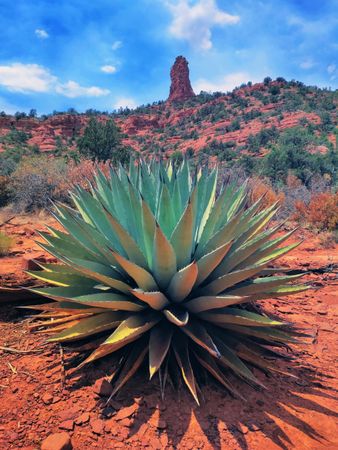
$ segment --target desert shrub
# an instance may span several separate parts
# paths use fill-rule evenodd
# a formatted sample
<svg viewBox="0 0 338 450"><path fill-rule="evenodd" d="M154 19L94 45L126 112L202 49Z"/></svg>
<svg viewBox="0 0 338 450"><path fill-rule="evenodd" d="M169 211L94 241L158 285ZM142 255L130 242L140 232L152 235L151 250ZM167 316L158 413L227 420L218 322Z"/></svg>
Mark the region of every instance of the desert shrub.
<svg viewBox="0 0 338 450"><path fill-rule="evenodd" d="M252 204L256 202L260 197L264 196L262 207L267 207L271 206L278 201L281 204L283 204L285 199L285 194L282 192L276 192L271 185L268 180L263 180L256 177L254 177L249 180L249 196L250 194L249 200Z"/></svg>
<svg viewBox="0 0 338 450"><path fill-rule="evenodd" d="M87 190L90 186L90 183L93 181L96 169L98 168L107 176L109 172L110 165L109 161L96 163L91 160L82 159L78 164L72 161L68 164L67 169L67 177L63 181L63 187L60 187L64 190L70 189L77 185Z"/></svg>
<svg viewBox="0 0 338 450"><path fill-rule="evenodd" d="M292 173L306 185L309 185L313 176L325 174L330 177L333 183L336 176L336 169L338 165L338 156L336 151L330 150L325 154L317 153L310 153L309 149L314 146L324 143L322 139L318 137L308 129L299 127L295 127L287 130L282 133L273 147L271 151L262 161L262 174L271 179L273 183L281 182L285 184L288 173Z"/></svg>
<svg viewBox="0 0 338 450"><path fill-rule="evenodd" d="M14 241L11 237L0 231L0 257L2 257L8 255L10 250L14 243Z"/></svg>
<svg viewBox="0 0 338 450"><path fill-rule="evenodd" d="M299 201L295 202L295 213L294 217L300 221L306 223L319 230L335 230L338 226L338 193L322 192L323 193L314 194L311 198L309 202Z"/></svg>
<svg viewBox="0 0 338 450"><path fill-rule="evenodd" d="M0 207L5 206L9 201L11 196L11 192L9 184L9 178L6 176L1 176L0 174Z"/></svg>
<svg viewBox="0 0 338 450"><path fill-rule="evenodd" d="M336 246L338 242L338 231L336 230L334 231L325 231L320 233L318 238L319 242L319 244L322 248L329 249L334 249Z"/></svg>
<svg viewBox="0 0 338 450"><path fill-rule="evenodd" d="M50 199L64 201L68 199L68 189L63 191L62 186L65 185L64 181L67 175L66 166L64 160L51 157L40 156L34 157L23 158L11 176L10 185L13 195L13 200L17 211L32 211L50 206Z"/></svg>
<svg viewBox="0 0 338 450"><path fill-rule="evenodd" d="M79 138L77 143L79 151L84 157L92 159L92 160L105 161L109 159L115 164L119 162L124 163L129 162L130 153L128 149L121 144L121 137L118 129L113 120L109 120L105 123L98 121L95 117L91 117L86 128L85 128L83 136Z"/></svg>

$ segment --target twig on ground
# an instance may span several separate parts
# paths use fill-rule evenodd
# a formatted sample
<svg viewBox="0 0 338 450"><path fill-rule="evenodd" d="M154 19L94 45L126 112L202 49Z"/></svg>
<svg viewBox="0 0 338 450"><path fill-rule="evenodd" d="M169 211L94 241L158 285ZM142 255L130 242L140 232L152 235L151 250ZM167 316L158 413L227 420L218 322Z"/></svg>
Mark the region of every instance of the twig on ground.
<svg viewBox="0 0 338 450"><path fill-rule="evenodd" d="M64 353L62 345L60 345L60 362L61 366L60 370L61 372L60 380L61 386L61 388L62 390L65 384L65 375L64 358Z"/></svg>
<svg viewBox="0 0 338 450"><path fill-rule="evenodd" d="M12 373L17 374L17 370L9 361L7 364L10 369L12 372Z"/></svg>
<svg viewBox="0 0 338 450"><path fill-rule="evenodd" d="M10 347L8 347L0 346L0 350L1 350L5 352L21 354L38 353L44 351L41 349L21 350Z"/></svg>

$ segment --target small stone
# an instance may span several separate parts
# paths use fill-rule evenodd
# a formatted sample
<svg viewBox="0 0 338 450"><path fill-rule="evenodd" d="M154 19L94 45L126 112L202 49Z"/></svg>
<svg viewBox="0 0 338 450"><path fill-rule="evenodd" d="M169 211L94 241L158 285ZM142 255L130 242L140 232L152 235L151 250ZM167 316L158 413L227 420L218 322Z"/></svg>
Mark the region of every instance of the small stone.
<svg viewBox="0 0 338 450"><path fill-rule="evenodd" d="M77 418L76 417L75 421L74 421L76 425L81 425L86 423L89 422L90 418L90 417L89 413L86 412L82 414Z"/></svg>
<svg viewBox="0 0 338 450"><path fill-rule="evenodd" d="M327 315L328 314L327 310L321 309L320 311L319 309L317 313L320 315Z"/></svg>
<svg viewBox="0 0 338 450"><path fill-rule="evenodd" d="M116 415L114 416L115 420L121 420L125 418L129 417L135 413L138 408L138 404L134 404L130 406L122 409L118 411Z"/></svg>
<svg viewBox="0 0 338 450"><path fill-rule="evenodd" d="M19 390L17 386L12 388L12 393L15 393Z"/></svg>
<svg viewBox="0 0 338 450"><path fill-rule="evenodd" d="M250 424L249 427L250 431L259 431L260 429L260 427L255 424Z"/></svg>
<svg viewBox="0 0 338 450"><path fill-rule="evenodd" d="M72 420L67 420L63 422L59 425L60 430L61 429L63 429L68 431L72 431L74 428L74 421Z"/></svg>
<svg viewBox="0 0 338 450"><path fill-rule="evenodd" d="M103 421L99 419L92 419L90 423L93 433L100 435L104 433L104 421Z"/></svg>
<svg viewBox="0 0 338 450"><path fill-rule="evenodd" d="M42 396L42 400L44 404L48 405L52 403L53 401L53 397L50 393L46 393Z"/></svg>
<svg viewBox="0 0 338 450"><path fill-rule="evenodd" d="M128 428L132 425L132 420L129 418L124 418L126 419L122 419L119 423L121 423L119 424Z"/></svg>
<svg viewBox="0 0 338 450"><path fill-rule="evenodd" d="M61 433L57 433L49 435L42 443L41 448L41 450L72 450L73 448L70 437L67 432L63 432Z"/></svg>
<svg viewBox="0 0 338 450"><path fill-rule="evenodd" d="M98 394L98 395L106 397L110 396L113 390L111 383L110 383L105 379L101 379L96 381L93 387L94 393Z"/></svg>
<svg viewBox="0 0 338 450"><path fill-rule="evenodd" d="M239 431L243 434L247 434L249 430L250 429L246 426L242 424L241 424L237 427L238 431Z"/></svg>

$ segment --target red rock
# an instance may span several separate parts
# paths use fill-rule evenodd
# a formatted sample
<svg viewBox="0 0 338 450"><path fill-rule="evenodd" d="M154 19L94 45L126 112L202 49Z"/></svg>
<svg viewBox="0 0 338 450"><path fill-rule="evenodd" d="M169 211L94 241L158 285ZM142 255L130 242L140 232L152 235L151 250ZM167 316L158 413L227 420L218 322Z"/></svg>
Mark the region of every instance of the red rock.
<svg viewBox="0 0 338 450"><path fill-rule="evenodd" d="M125 419L120 420L119 424L128 428L132 425L132 419L128 418L123 418Z"/></svg>
<svg viewBox="0 0 338 450"><path fill-rule="evenodd" d="M104 428L105 424L103 420L99 419L94 419L90 421L90 423L93 433L100 435L104 433Z"/></svg>
<svg viewBox="0 0 338 450"><path fill-rule="evenodd" d="M76 425L81 425L86 423L89 422L90 418L90 417L89 413L86 412L82 414L74 421Z"/></svg>
<svg viewBox="0 0 338 450"><path fill-rule="evenodd" d="M42 443L41 448L41 450L72 450L73 446L72 445L70 436L65 432L61 432L63 433L57 433L49 435Z"/></svg>
<svg viewBox="0 0 338 450"><path fill-rule="evenodd" d="M102 396L106 397L110 396L113 390L111 383L107 382L109 381L105 379L100 379L96 381L93 387L94 392L99 395Z"/></svg>
<svg viewBox="0 0 338 450"><path fill-rule="evenodd" d="M53 397L50 393L46 393L42 396L42 400L44 404L48 405L52 403L53 401Z"/></svg>
<svg viewBox="0 0 338 450"><path fill-rule="evenodd" d="M116 415L114 417L115 420L121 420L125 418L129 417L135 413L138 408L138 404L134 404L130 406L122 409L118 411Z"/></svg>
<svg viewBox="0 0 338 450"><path fill-rule="evenodd" d="M74 428L74 421L72 420L67 420L63 422L59 425L60 430L61 429L63 429L68 431L72 431Z"/></svg>
<svg viewBox="0 0 338 450"><path fill-rule="evenodd" d="M171 69L170 73L171 81L170 92L168 102L182 101L187 100L195 96L190 82L189 75L189 71L187 59L182 56L178 56L176 59L174 64Z"/></svg>

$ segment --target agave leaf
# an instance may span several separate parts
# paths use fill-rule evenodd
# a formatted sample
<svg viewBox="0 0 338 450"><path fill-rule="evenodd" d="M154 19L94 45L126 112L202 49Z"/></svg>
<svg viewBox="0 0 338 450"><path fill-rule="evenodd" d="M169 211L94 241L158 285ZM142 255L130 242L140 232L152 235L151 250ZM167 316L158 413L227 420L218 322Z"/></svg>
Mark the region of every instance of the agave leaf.
<svg viewBox="0 0 338 450"><path fill-rule="evenodd" d="M90 290L96 283L95 281L89 278L84 277L80 275L72 273L65 273L46 271L42 271L26 271L27 274L37 279L48 282L56 286L65 287L73 285L87 285Z"/></svg>
<svg viewBox="0 0 338 450"><path fill-rule="evenodd" d="M103 313L94 315L94 316L83 319L77 324L48 339L49 342L63 342L80 340L89 336L116 328L125 318L126 314L122 312L105 312Z"/></svg>
<svg viewBox="0 0 338 450"><path fill-rule="evenodd" d="M125 271L136 283L141 289L146 290L157 290L158 288L157 284L152 275L148 271L134 263L126 259L113 251L114 256L120 265Z"/></svg>
<svg viewBox="0 0 338 450"><path fill-rule="evenodd" d="M201 321L194 319L190 319L188 323L183 327L182 326L182 331L195 342L209 353L216 358L220 358L220 353L212 338L208 333L205 327Z"/></svg>
<svg viewBox="0 0 338 450"><path fill-rule="evenodd" d="M270 298L275 298L297 294L305 291L311 289L311 286L309 286L305 284L299 284L297 285L288 285L280 286L273 288L270 289L266 292L252 295L250 298L253 301Z"/></svg>
<svg viewBox="0 0 338 450"><path fill-rule="evenodd" d="M145 252L147 256L148 266L152 268L152 260L153 244L155 232L156 222L155 218L150 208L142 197L142 226L144 241Z"/></svg>
<svg viewBox="0 0 338 450"><path fill-rule="evenodd" d="M237 267L240 263L253 254L265 243L269 240L272 235L275 234L280 227L280 225L276 226L266 231L261 233L257 236L251 240L245 243L235 251L233 253L231 252L225 257L223 261L217 268L214 273L215 276L220 276L231 271L233 269Z"/></svg>
<svg viewBox="0 0 338 450"><path fill-rule="evenodd" d="M205 226L208 219L210 215L211 210L215 202L216 190L217 184L218 170L216 167L210 175L208 181L207 185L207 189L204 190L205 206L201 207L200 210L203 217L197 219L199 224L197 238L197 242L199 242L203 232Z"/></svg>
<svg viewBox="0 0 338 450"><path fill-rule="evenodd" d="M80 312L82 310L87 311L85 310L90 310L91 314L92 313L108 312L102 308L94 308L90 306L78 303L73 302L61 301L54 302L45 304L18 306L18 308L26 309L30 309L40 311L51 311L51 314L55 313L62 312L69 315Z"/></svg>
<svg viewBox="0 0 338 450"><path fill-rule="evenodd" d="M241 283L233 289L228 290L228 294L232 295L249 296L262 293L269 292L270 288L281 287L286 283L296 280L303 276L305 274L296 274L298 275L274 276L258 278L252 280Z"/></svg>
<svg viewBox="0 0 338 450"><path fill-rule="evenodd" d="M219 382L232 394L237 397L245 401L246 401L244 397L237 391L225 377L224 375L210 355L205 352L194 350L194 355L199 363Z"/></svg>
<svg viewBox="0 0 338 450"><path fill-rule="evenodd" d="M187 160L184 160L183 164L177 174L177 181L179 186L180 192L181 202L181 206L184 208L188 200L191 191L191 187L192 183L189 164Z"/></svg>
<svg viewBox="0 0 338 450"><path fill-rule="evenodd" d="M159 286L163 289L167 287L171 279L176 272L177 271L176 258L175 252L172 246L162 231L158 224L156 224L154 241L153 252L153 272L157 282Z"/></svg>
<svg viewBox="0 0 338 450"><path fill-rule="evenodd" d="M245 218L246 214L242 214L246 222L241 230L241 232L239 236L234 245L232 251L234 251L238 248L243 244L254 237L272 218L278 210L278 201L270 207L262 211L258 214L249 220L247 220L246 216Z"/></svg>
<svg viewBox="0 0 338 450"><path fill-rule="evenodd" d="M196 383L193 371L190 360L188 344L186 339L175 339L174 343L173 348L177 362L179 366L184 380L189 390L193 396L199 406L199 402L197 394Z"/></svg>
<svg viewBox="0 0 338 450"><path fill-rule="evenodd" d="M148 268L147 262L143 254L135 241L121 225L107 210L106 212L107 217L111 225L122 244L128 256L128 258L136 264L144 268Z"/></svg>
<svg viewBox="0 0 338 450"><path fill-rule="evenodd" d="M236 349L236 352L239 357L264 371L266 374L270 371L278 373L289 376L293 378L299 378L289 372L281 370L274 364L274 362L268 361L262 357L263 353L262 351L259 351L259 347L254 350L241 343L240 342Z"/></svg>
<svg viewBox="0 0 338 450"><path fill-rule="evenodd" d="M221 216L223 207L231 195L231 189L227 188L228 189L224 189L218 197L210 212L209 216L203 229L200 237L198 241L199 243L199 247L202 249L205 244L210 238L217 230L216 225L219 221Z"/></svg>
<svg viewBox="0 0 338 450"><path fill-rule="evenodd" d="M63 262L70 264L80 272L89 277L101 282L106 285L125 293L128 293L130 289L129 285L121 281L121 276L116 270L111 267L104 266L100 264L94 262L78 259L72 258Z"/></svg>
<svg viewBox="0 0 338 450"><path fill-rule="evenodd" d="M205 254L210 252L227 243L232 240L233 235L236 228L241 219L242 214L241 210L237 215L233 216L224 226L211 237L202 248L199 244L195 254L195 258L199 258Z"/></svg>
<svg viewBox="0 0 338 450"><path fill-rule="evenodd" d="M161 320L161 316L157 313L153 312L147 312L142 315L138 314L130 316L122 322L115 330L112 335L108 337L105 342L77 367L80 368L87 364L116 351L117 350L123 347L131 342L136 340L146 332L152 328Z"/></svg>
<svg viewBox="0 0 338 450"><path fill-rule="evenodd" d="M188 203L184 211L171 236L170 241L174 249L176 255L178 268L185 267L191 260L192 246L193 244L194 232L195 214L194 214L196 198L196 190L194 190L192 195L189 199Z"/></svg>
<svg viewBox="0 0 338 450"><path fill-rule="evenodd" d="M113 391L109 398L108 402L135 373L141 365L148 351L148 348L143 341L135 344L130 353L119 375L119 377L115 383Z"/></svg>
<svg viewBox="0 0 338 450"><path fill-rule="evenodd" d="M234 352L219 338L215 337L215 340L222 356L219 360L220 364L226 367L229 367L235 372L248 381L260 386L265 387L253 374L250 370Z"/></svg>
<svg viewBox="0 0 338 450"><path fill-rule="evenodd" d="M41 231L37 233L49 244L49 245L54 251L59 253L67 257L76 257L82 259L86 259L98 262L103 260L97 255L93 254L84 248L75 241L66 233L60 232L58 237L54 237L49 234ZM36 242L43 248L48 245L41 242Z"/></svg>
<svg viewBox="0 0 338 450"><path fill-rule="evenodd" d="M57 301L62 301L66 300L85 304L85 305L116 310L131 311L135 312L140 311L145 308L143 304L121 294L111 293L112 292L98 293L93 288L92 290L88 289L88 286L81 286L76 287L63 287L41 288L32 288L31 291Z"/></svg>
<svg viewBox="0 0 338 450"><path fill-rule="evenodd" d="M240 270L231 272L213 280L207 285L200 290L200 293L204 295L216 295L224 291L228 288L233 286L240 282L249 278L261 272L261 270L265 267L265 263L260 265L245 267L245 269ZM212 276L213 279L213 273Z"/></svg>
<svg viewBox="0 0 338 450"><path fill-rule="evenodd" d="M161 366L167 354L170 347L173 331L173 327L166 321L162 321L157 325L150 331L149 346L149 366L150 380Z"/></svg>
<svg viewBox="0 0 338 450"><path fill-rule="evenodd" d="M166 185L163 184L161 193L159 201L159 205L158 222L160 226L167 238L169 238L171 234L175 224L175 217L173 205L170 193Z"/></svg>
<svg viewBox="0 0 338 450"><path fill-rule="evenodd" d="M297 343L298 341L288 333L275 328L256 326L258 327L248 326L244 326L236 325L228 323L229 324L217 324L221 327L226 329L226 330L238 333L240 335L246 335L265 340L267 345L272 345L272 343Z"/></svg>
<svg viewBox="0 0 338 450"><path fill-rule="evenodd" d="M198 274L195 286L199 286L211 273L218 265L223 259L229 250L232 244L232 241L230 241L212 251L212 252L208 253L201 258L197 262Z"/></svg>
<svg viewBox="0 0 338 450"><path fill-rule="evenodd" d="M250 256L242 261L236 268L241 268L245 266L253 264L259 261L271 261L276 259L292 250L301 244L301 242L297 242L284 247L279 248L279 245L286 240L293 234L295 229L284 235L267 242L264 244Z"/></svg>
<svg viewBox="0 0 338 450"><path fill-rule="evenodd" d="M49 327L57 327L61 324L66 324L75 320L81 322L81 320L93 316L93 314L86 312L83 313L66 315L64 314L61 316L54 314L54 316L50 314L34 316L38 319L44 318L52 320L35 323L28 325L29 330L33 330L39 328L43 325L44 329L43 332L50 333L54 331L45 329Z"/></svg>
<svg viewBox="0 0 338 450"><path fill-rule="evenodd" d="M224 295L222 296L203 296L195 298L185 303L184 306L191 312L196 314L202 312L214 309L222 308L233 305L246 302L248 301L248 298L241 296Z"/></svg>
<svg viewBox="0 0 338 450"><path fill-rule="evenodd" d="M133 289L131 292L138 298L149 305L152 308L156 310L160 311L170 304L169 303L169 302L162 292L157 291L155 292L145 292L140 289Z"/></svg>
<svg viewBox="0 0 338 450"><path fill-rule="evenodd" d="M199 314L199 317L216 324L231 324L235 325L269 327L286 325L282 322L272 320L264 316L241 309L225 307L226 308L216 310L212 312L203 312Z"/></svg>
<svg viewBox="0 0 338 450"><path fill-rule="evenodd" d="M173 277L168 287L167 291L170 298L172 302L178 303L182 302L190 293L196 281L198 273L197 263L194 260L193 262L176 273Z"/></svg>
<svg viewBox="0 0 338 450"><path fill-rule="evenodd" d="M172 308L163 310L163 313L168 320L175 325L179 327L183 327L187 324L189 319L189 315L188 311L172 307Z"/></svg>

